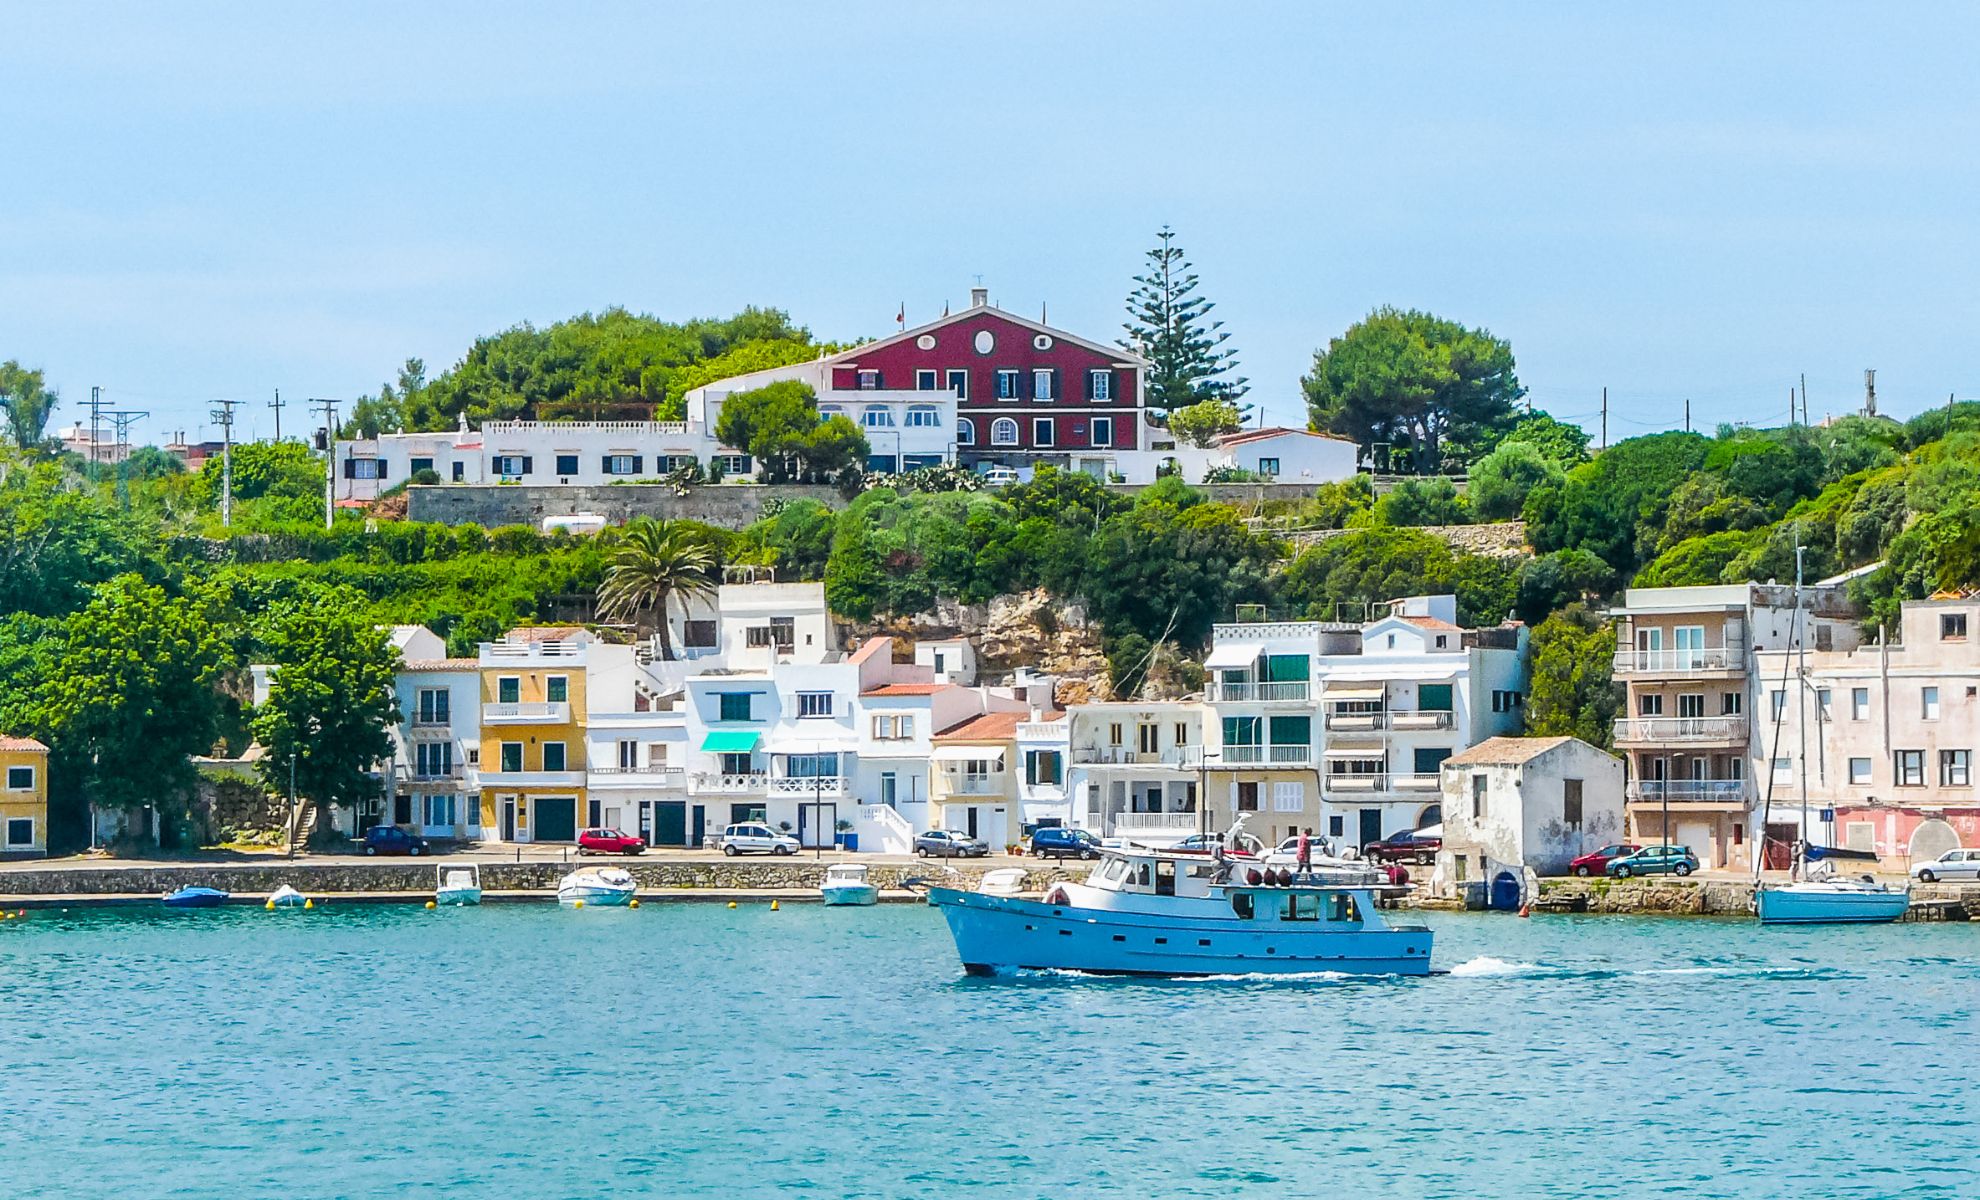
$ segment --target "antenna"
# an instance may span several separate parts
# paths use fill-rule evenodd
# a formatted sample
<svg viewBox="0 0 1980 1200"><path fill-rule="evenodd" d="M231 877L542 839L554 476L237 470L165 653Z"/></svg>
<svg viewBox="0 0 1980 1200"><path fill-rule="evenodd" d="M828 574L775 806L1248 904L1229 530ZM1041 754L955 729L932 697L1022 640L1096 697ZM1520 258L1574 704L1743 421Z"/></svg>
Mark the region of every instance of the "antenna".
<svg viewBox="0 0 1980 1200"><path fill-rule="evenodd" d="M221 427L223 435L223 487L221 501L221 512L223 527L229 527L231 523L231 460L232 430L234 422L234 406L239 402L229 399L217 401L221 407L212 411L211 416Z"/></svg>
<svg viewBox="0 0 1980 1200"><path fill-rule="evenodd" d="M1875 385L1875 369L1866 369L1864 373L1865 391L1865 402L1862 416L1870 417L1877 417Z"/></svg>

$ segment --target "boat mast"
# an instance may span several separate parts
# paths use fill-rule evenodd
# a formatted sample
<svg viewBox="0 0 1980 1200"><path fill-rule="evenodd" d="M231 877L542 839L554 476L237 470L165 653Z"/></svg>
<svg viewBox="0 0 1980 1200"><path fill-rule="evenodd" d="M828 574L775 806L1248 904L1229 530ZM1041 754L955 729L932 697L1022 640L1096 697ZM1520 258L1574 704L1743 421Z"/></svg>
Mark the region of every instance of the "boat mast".
<svg viewBox="0 0 1980 1200"><path fill-rule="evenodd" d="M1808 682L1806 676L1806 624L1802 600L1803 562L1805 548L1799 544L1798 528L1795 550L1796 578L1794 594L1794 617L1790 625L1798 634L1795 639L1797 684L1796 697L1799 740L1798 766L1800 814L1800 850L1791 867L1794 877L1800 879L1809 843L1807 754L1808 750L1806 707Z"/></svg>

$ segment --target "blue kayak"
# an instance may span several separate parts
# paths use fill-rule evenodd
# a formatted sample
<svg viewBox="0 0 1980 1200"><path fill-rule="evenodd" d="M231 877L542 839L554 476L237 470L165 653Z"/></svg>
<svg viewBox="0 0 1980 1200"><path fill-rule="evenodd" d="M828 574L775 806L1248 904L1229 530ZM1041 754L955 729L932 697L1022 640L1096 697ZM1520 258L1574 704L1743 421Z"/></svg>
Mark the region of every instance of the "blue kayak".
<svg viewBox="0 0 1980 1200"><path fill-rule="evenodd" d="M201 886L188 886L163 896L163 904L168 907L177 908L208 908L220 906L229 898L229 893L222 890Z"/></svg>

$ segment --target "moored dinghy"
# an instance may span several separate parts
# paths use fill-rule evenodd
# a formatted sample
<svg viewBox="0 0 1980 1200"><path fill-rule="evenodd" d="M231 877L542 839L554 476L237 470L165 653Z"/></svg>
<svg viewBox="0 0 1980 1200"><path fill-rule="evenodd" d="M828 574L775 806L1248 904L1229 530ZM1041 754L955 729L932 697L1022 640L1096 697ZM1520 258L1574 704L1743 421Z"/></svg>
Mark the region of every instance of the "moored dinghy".
<svg viewBox="0 0 1980 1200"><path fill-rule="evenodd" d="M270 908L303 908L308 902L308 898L293 886L284 883L268 896L267 903Z"/></svg>
<svg viewBox="0 0 1980 1200"><path fill-rule="evenodd" d="M631 872L619 867L584 867L562 878L558 887L558 899L561 904L595 906L626 906L635 898L637 886Z"/></svg>
<svg viewBox="0 0 1980 1200"><path fill-rule="evenodd" d="M878 888L869 881L868 865L855 863L842 863L828 867L820 891L823 903L828 906L865 906L877 903Z"/></svg>
<svg viewBox="0 0 1980 1200"><path fill-rule="evenodd" d="M446 906L478 905L483 897L477 864L446 864L437 864L438 883L435 894L435 904Z"/></svg>
<svg viewBox="0 0 1980 1200"><path fill-rule="evenodd" d="M218 907L228 899L230 894L223 890L197 885L189 885L163 896L162 903L169 908L205 908Z"/></svg>

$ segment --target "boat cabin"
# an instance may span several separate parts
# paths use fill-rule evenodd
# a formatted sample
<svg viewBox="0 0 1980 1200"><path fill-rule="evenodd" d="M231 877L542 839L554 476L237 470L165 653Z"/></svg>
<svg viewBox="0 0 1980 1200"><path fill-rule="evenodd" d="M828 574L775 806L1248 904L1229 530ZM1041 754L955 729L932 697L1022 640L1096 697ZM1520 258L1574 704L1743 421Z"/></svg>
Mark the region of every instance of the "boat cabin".
<svg viewBox="0 0 1980 1200"><path fill-rule="evenodd" d="M1208 854L1132 848L1108 853L1086 881L1085 886L1121 897L1147 896L1228 902L1233 918L1246 921L1309 922L1361 927L1374 903L1373 893L1365 883L1344 883L1320 873L1297 874L1285 869L1262 868L1247 860L1218 859Z"/></svg>

